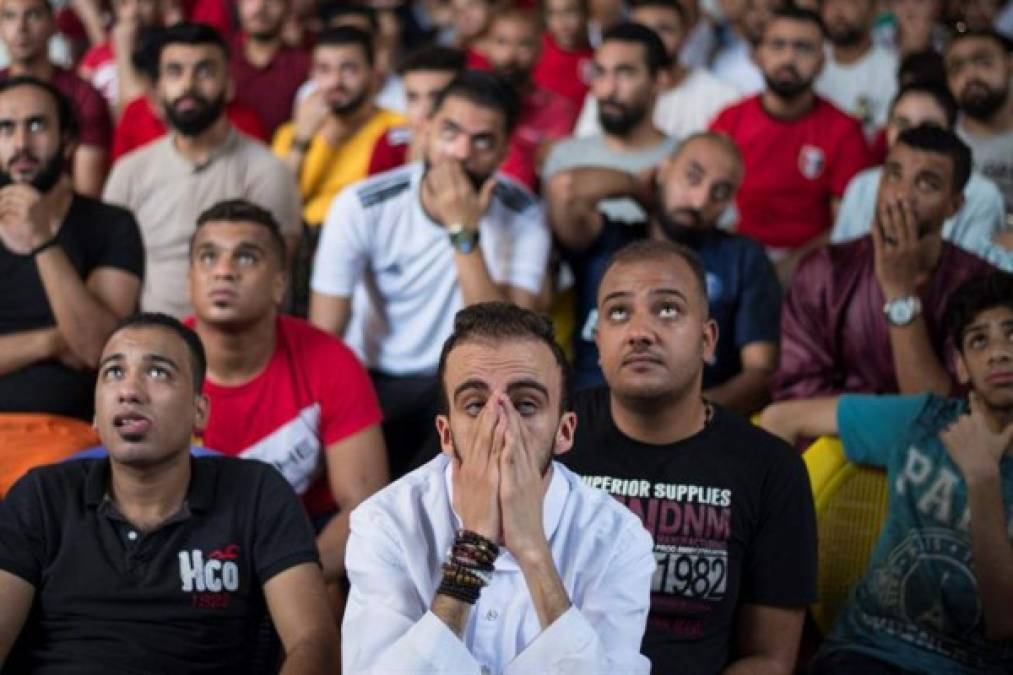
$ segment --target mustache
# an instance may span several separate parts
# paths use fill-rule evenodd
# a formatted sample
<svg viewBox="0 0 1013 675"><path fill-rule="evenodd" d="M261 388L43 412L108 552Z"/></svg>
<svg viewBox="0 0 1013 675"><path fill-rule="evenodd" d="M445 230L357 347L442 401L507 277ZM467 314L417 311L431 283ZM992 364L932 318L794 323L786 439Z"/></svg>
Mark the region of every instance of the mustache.
<svg viewBox="0 0 1013 675"><path fill-rule="evenodd" d="M208 105L210 101L194 91L187 91L182 94L171 102L172 107L177 107L180 103L186 99L191 99L198 104L204 106Z"/></svg>
<svg viewBox="0 0 1013 675"><path fill-rule="evenodd" d="M28 149L24 149L15 153L7 162L6 166L9 168L16 162L22 160L29 160L37 163L42 161Z"/></svg>

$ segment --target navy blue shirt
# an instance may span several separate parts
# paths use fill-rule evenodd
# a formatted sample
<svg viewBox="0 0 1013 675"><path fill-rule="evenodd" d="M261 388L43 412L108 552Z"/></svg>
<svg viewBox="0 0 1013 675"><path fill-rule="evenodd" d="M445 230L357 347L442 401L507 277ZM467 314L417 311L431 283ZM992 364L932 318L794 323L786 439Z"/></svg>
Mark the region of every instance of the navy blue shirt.
<svg viewBox="0 0 1013 675"><path fill-rule="evenodd" d="M718 322L719 336L714 363L705 365L703 385L705 389L719 385L741 371L740 350L744 345L755 342L778 342L782 292L774 269L761 245L751 239L719 230L709 230L694 249L704 265L711 318ZM578 254L567 253L566 257L574 272L576 301L576 327L573 340L576 388L580 389L603 384L604 379L598 364L598 353L593 338L593 329L597 319L596 303L597 293L604 269L613 253L627 244L647 235L644 225L627 225L605 219L601 233L591 247Z"/></svg>

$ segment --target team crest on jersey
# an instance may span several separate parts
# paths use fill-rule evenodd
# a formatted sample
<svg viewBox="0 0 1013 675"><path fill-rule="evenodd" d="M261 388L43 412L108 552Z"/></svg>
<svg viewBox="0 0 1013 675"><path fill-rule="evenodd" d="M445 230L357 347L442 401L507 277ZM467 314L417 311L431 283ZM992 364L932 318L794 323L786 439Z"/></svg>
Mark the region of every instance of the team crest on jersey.
<svg viewBox="0 0 1013 675"><path fill-rule="evenodd" d="M803 176L811 180L818 178L823 172L826 163L824 154L821 148L807 144L802 146L799 153L798 160L798 167Z"/></svg>

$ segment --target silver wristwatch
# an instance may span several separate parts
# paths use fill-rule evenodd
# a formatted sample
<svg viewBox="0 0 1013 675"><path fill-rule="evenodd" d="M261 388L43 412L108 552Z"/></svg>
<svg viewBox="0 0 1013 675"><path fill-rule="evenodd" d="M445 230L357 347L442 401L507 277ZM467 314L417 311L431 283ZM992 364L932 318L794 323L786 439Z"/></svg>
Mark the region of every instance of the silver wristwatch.
<svg viewBox="0 0 1013 675"><path fill-rule="evenodd" d="M920 299L916 296L903 296L886 302L883 308L883 311L887 321L890 325L899 327L908 325L922 312L922 305Z"/></svg>

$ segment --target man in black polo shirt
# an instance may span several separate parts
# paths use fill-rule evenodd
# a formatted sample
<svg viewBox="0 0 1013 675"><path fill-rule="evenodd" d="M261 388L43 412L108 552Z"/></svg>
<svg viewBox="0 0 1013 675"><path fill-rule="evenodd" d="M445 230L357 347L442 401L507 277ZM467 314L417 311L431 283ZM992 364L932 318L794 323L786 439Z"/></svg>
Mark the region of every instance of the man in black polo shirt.
<svg viewBox="0 0 1013 675"><path fill-rule="evenodd" d="M264 463L228 458L190 458L192 432L207 420L208 402L200 391L207 363L199 340L194 333L165 315L139 315L124 322L108 340L100 360L96 397L96 424L109 458L77 461L35 469L15 484L0 506L0 663L4 673L250 673L262 619L269 612L286 652L282 673L325 673L337 665L337 634L327 604L312 531L295 494L277 471Z"/></svg>
<svg viewBox="0 0 1013 675"><path fill-rule="evenodd" d="M792 673L806 605L815 599L816 539L814 509L805 467L797 453L788 445L726 409L702 399L703 364L713 357L718 336L716 322L709 316L703 265L692 251L673 242L641 240L619 250L603 271L597 302L598 317L595 338L608 387L580 391L573 404L579 420L572 451L559 459L591 485L606 490L638 515L653 538L657 568L653 578L651 604L642 650L651 661L653 673Z"/></svg>

